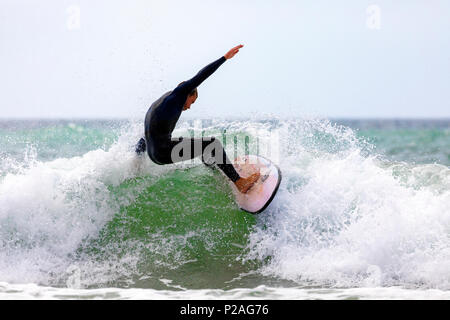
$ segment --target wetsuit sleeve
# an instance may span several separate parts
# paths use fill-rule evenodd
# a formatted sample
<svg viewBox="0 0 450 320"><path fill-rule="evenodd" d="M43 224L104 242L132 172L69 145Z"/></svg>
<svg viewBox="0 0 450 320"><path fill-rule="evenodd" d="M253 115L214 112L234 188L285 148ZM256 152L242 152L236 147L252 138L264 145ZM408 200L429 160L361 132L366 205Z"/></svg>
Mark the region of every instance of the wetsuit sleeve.
<svg viewBox="0 0 450 320"><path fill-rule="evenodd" d="M226 59L223 55L222 57L215 61L211 63L202 69L191 79L186 81L177 87L174 91L175 92L184 93L186 94L190 92L197 87L212 74L226 61Z"/></svg>

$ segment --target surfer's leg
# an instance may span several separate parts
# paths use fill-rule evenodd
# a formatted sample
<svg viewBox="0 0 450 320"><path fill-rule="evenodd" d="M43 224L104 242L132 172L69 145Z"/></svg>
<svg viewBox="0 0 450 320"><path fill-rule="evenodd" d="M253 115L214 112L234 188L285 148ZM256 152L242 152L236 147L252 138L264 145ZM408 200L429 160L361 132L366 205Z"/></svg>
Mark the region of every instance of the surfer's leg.
<svg viewBox="0 0 450 320"><path fill-rule="evenodd" d="M219 140L217 140L214 137L210 138L202 138L202 161L208 163L212 162L208 159L213 159L213 163L215 163L236 186L240 192L245 193L251 188L260 177L260 173L255 173L249 177L245 178L240 177L230 160L229 160L223 147Z"/></svg>
<svg viewBox="0 0 450 320"><path fill-rule="evenodd" d="M228 158L224 149L223 148L221 143L213 137L206 138L184 138L172 139L173 143L171 153L171 163L189 160L194 158L201 157L202 162L209 166L214 164L218 166L231 181L235 182L241 178Z"/></svg>
<svg viewBox="0 0 450 320"><path fill-rule="evenodd" d="M135 152L140 155L141 154L146 151L146 142L144 138L141 138L138 142L135 148Z"/></svg>
<svg viewBox="0 0 450 320"><path fill-rule="evenodd" d="M215 164L224 172L224 174L234 182L240 179L239 175L236 171L232 163L227 156L225 151L222 145L219 140L215 139L215 137L209 138L202 138L202 160L206 165Z"/></svg>
<svg viewBox="0 0 450 320"><path fill-rule="evenodd" d="M214 138L204 138L200 139L190 138L180 138L176 139L172 139L170 150L170 152L160 152L158 156L160 162L165 164L183 161L195 158L200 156L203 162L208 165L217 165L219 169L223 171L226 176L234 183L240 192L245 193L251 188L260 177L260 173L255 173L249 177L245 178L240 177L230 160L229 160L221 143Z"/></svg>

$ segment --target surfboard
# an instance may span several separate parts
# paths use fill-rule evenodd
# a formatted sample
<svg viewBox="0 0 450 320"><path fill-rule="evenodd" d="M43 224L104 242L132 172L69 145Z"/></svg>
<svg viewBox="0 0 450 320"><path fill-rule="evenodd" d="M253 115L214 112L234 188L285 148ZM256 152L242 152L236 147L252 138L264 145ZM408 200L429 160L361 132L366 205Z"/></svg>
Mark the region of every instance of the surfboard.
<svg viewBox="0 0 450 320"><path fill-rule="evenodd" d="M240 209L253 214L258 214L265 210L274 198L278 190L282 178L281 171L278 166L273 163L269 160L263 157L254 155L247 155L243 157L237 158L234 164L234 167L241 177L247 177L259 171L261 175L257 181L247 193L240 193L232 181L231 185L237 203Z"/></svg>

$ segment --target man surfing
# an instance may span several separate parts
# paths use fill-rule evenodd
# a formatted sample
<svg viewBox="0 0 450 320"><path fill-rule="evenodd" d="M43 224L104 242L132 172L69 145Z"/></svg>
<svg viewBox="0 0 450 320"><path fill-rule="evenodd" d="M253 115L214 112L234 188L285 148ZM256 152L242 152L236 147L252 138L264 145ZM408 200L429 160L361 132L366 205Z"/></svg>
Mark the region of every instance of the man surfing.
<svg viewBox="0 0 450 320"><path fill-rule="evenodd" d="M207 165L215 164L236 186L241 193L246 193L255 183L260 178L260 173L256 173L246 178L241 178L228 158L221 143L213 137L203 138L172 138L172 133L180 116L182 111L188 110L198 97L197 87L212 74L227 60L231 59L244 45L238 45L230 50L223 56L205 67L196 74L192 79L182 82L173 90L166 93L153 103L150 107L145 118L145 139L141 138L136 147L136 151L139 155L146 151L151 160L159 165L170 164L195 158L201 156L202 161Z"/></svg>

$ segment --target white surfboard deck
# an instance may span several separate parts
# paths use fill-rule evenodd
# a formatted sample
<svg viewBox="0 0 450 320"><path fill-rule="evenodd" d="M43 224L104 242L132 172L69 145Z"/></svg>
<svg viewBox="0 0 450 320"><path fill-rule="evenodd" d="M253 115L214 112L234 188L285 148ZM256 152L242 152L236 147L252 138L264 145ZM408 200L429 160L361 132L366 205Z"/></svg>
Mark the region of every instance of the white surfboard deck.
<svg viewBox="0 0 450 320"><path fill-rule="evenodd" d="M253 155L249 155L236 159L234 166L241 177L247 177L259 171L261 176L246 194L239 192L234 183L230 182L234 194L238 205L241 209L250 213L259 213L266 209L267 207L273 199L279 187L281 180L281 173L280 168L264 157Z"/></svg>

